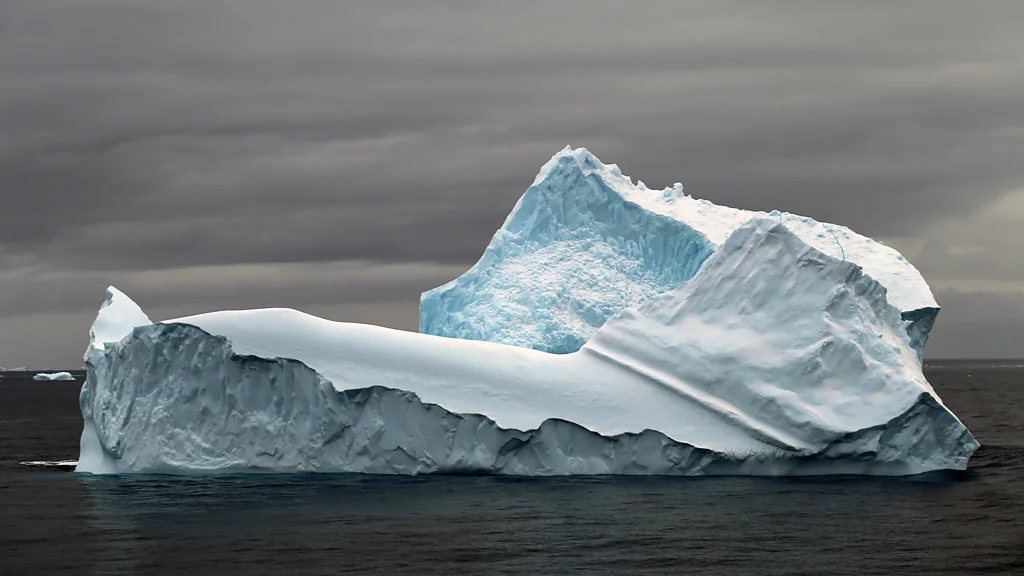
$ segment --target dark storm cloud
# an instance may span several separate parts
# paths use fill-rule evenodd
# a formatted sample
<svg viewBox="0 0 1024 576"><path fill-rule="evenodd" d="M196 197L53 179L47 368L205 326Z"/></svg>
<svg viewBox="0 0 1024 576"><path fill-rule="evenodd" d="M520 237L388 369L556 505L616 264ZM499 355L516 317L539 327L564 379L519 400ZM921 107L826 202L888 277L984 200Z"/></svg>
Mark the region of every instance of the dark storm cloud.
<svg viewBox="0 0 1024 576"><path fill-rule="evenodd" d="M75 291L117 279L179 286L172 294L140 287L157 307L190 298L213 305L230 299L215 288L243 264L288 274L291 305L325 305L325 277L293 263L378 262L435 266L413 278L381 275L372 289L339 288L336 301L414 301L416 291L473 262L545 159L566 144L585 147L653 187L682 181L689 193L721 203L767 210L778 208L844 224L894 243L949 290L990 278L1004 291L1023 291L1024 247L1017 223L1000 221L990 209L1024 187L1024 44L1019 35L1024 5L1016 1L974 3L929 1L892 3L744 2L549 3L268 1L17 0L0 3L0 276L9 290L0 296L0 315L67 311L96 299ZM232 286L238 304L266 305L271 288ZM52 281L54 271L77 272L84 282ZM169 280L203 265L187 287Z"/></svg>

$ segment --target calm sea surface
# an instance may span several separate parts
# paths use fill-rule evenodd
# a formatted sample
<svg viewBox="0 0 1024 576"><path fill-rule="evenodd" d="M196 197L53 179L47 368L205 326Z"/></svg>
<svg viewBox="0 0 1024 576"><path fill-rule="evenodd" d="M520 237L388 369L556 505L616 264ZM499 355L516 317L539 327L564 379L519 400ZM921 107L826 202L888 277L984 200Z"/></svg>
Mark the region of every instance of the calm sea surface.
<svg viewBox="0 0 1024 576"><path fill-rule="evenodd" d="M205 477L93 477L74 474L66 467L40 465L77 459L81 423L77 402L80 382L36 382L7 373L0 377L0 574L80 573L85 574L640 574L1024 574L1024 365L946 362L929 366L927 375L946 403L962 419L983 445L966 472L905 479L839 478L789 479L741 478L606 478L538 479L487 477L394 477L327 475Z"/></svg>

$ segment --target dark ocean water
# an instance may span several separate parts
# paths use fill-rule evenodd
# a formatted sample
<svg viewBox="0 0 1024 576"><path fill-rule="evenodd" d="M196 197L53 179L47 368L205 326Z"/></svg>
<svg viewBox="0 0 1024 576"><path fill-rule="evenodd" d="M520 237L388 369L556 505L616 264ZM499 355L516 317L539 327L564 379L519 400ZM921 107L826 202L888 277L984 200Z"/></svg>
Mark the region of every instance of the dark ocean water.
<svg viewBox="0 0 1024 576"><path fill-rule="evenodd" d="M7 374L0 378L0 574L80 573L85 574L638 574L1024 574L1024 366L948 362L928 367L927 375L944 400L983 444L967 471L901 479L845 478L779 479L751 478L609 478L531 479L487 477L253 476L190 478L160 477L93 477L75 474L64 468L21 463L76 460L81 423L77 403L79 382L36 382Z"/></svg>

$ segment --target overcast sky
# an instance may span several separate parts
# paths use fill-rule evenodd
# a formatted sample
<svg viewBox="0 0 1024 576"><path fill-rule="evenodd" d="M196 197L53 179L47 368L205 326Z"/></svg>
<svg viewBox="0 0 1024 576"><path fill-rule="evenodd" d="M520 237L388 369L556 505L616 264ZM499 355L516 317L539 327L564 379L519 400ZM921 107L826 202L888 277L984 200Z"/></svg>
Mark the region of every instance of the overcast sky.
<svg viewBox="0 0 1024 576"><path fill-rule="evenodd" d="M1020 357L1024 355L1024 6L1020 0L887 2L758 1L558 2L266 0L0 0L0 366L78 367L90 325L108 283L123 289L157 320L223 308L289 306L331 318L416 330L418 295L468 269L544 162L565 145L582 146L654 188L682 181L688 193L718 203L765 210L776 208L846 225L899 248L924 273L943 308L927 354L932 357Z"/></svg>

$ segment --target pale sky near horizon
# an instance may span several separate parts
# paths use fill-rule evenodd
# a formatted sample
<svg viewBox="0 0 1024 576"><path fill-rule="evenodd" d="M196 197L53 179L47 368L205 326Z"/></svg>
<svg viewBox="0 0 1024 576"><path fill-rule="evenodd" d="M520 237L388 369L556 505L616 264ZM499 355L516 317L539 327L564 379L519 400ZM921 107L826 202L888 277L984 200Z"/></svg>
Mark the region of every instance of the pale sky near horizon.
<svg viewBox="0 0 1024 576"><path fill-rule="evenodd" d="M545 160L566 145L582 146L653 188L682 182L689 194L723 204L761 210L779 209L842 224L896 247L923 272L943 308L927 352L928 357L1024 357L1024 34L1024 3L1012 0L862 2L778 1L522 2L270 0L0 0L0 366L79 367L90 323L109 283L125 291L156 320L217 309L285 306L336 319L416 330L418 293L452 279L471 265Z"/></svg>

